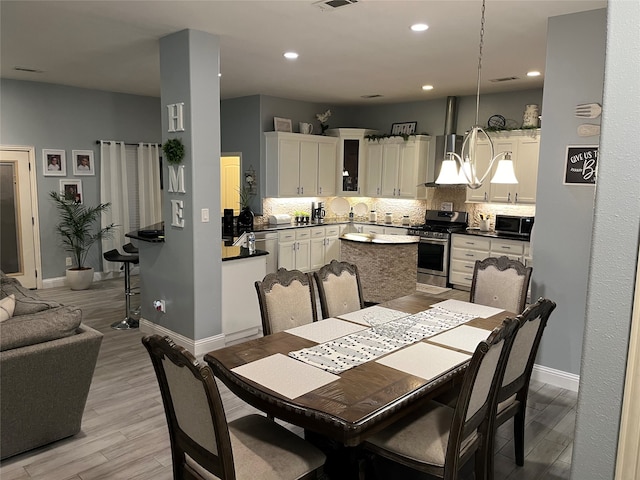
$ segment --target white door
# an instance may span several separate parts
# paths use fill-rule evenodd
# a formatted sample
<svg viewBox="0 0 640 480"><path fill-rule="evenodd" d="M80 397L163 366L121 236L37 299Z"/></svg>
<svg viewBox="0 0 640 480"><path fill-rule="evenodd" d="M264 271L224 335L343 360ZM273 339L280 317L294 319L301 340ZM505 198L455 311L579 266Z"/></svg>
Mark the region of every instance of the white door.
<svg viewBox="0 0 640 480"><path fill-rule="evenodd" d="M42 288L42 280L37 273L40 269L39 238L37 215L37 193L35 179L35 166L33 162L34 149L1 147L0 152L0 215L2 222L0 245L1 268L3 272L19 280L24 287L31 288Z"/></svg>

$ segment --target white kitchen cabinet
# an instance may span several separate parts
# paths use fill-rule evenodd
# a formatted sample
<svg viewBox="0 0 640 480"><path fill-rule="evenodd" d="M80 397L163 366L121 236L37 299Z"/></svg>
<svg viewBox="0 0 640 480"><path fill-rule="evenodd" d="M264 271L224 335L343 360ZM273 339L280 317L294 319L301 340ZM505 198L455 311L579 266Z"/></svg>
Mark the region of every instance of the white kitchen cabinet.
<svg viewBox="0 0 640 480"><path fill-rule="evenodd" d="M288 229L278 233L278 268L285 268L289 270L296 269L304 272L310 270L311 256L311 237L309 228L301 228L297 229Z"/></svg>
<svg viewBox="0 0 640 480"><path fill-rule="evenodd" d="M359 196L364 194L363 183L366 166L367 146L365 140L365 136L378 133L374 130L350 128L340 128L338 129L330 129L326 132L329 137L338 137L337 153L336 194L339 196Z"/></svg>
<svg viewBox="0 0 640 480"><path fill-rule="evenodd" d="M256 236L256 249L268 251L269 255L265 256L266 269L266 273L276 273L278 266L277 252L278 246L278 234L274 232L262 233L257 231Z"/></svg>
<svg viewBox="0 0 640 480"><path fill-rule="evenodd" d="M340 243L339 238L346 229L347 225L336 225L325 228L324 264L329 264L333 259L340 261Z"/></svg>
<svg viewBox="0 0 640 480"><path fill-rule="evenodd" d="M325 227L312 227L311 229L310 252L310 266L311 270L316 270L322 267L325 263Z"/></svg>
<svg viewBox="0 0 640 480"><path fill-rule="evenodd" d="M266 144L266 196L271 197L285 197L331 195L335 195L336 161L336 149L337 139L330 137L283 132L265 132Z"/></svg>
<svg viewBox="0 0 640 480"><path fill-rule="evenodd" d="M525 241L460 234L452 234L449 276L449 283L464 289L470 289L476 260L482 260L489 257L495 257L506 256L511 259L517 260L528 266L527 262L531 262L529 242Z"/></svg>
<svg viewBox="0 0 640 480"><path fill-rule="evenodd" d="M537 177L540 141L539 130L530 130L494 133L490 135L494 144L494 155L507 151L511 151L515 174L519 184L490 184L491 179L497 167L498 161L494 163L492 170L481 187L475 190L467 188L467 202L488 202L518 204L534 204L536 200ZM480 141L478 145L478 152L479 164L478 171L480 175L484 174L489 163L489 155L490 149L487 141Z"/></svg>
<svg viewBox="0 0 640 480"><path fill-rule="evenodd" d="M264 256L250 257L222 262L222 302L221 306L222 330L226 342L236 341L243 338L254 336L259 333L261 326L259 305L254 285L255 281L262 280L266 274L264 259L271 255Z"/></svg>
<svg viewBox="0 0 640 480"><path fill-rule="evenodd" d="M367 196L393 198L408 198L413 199L426 198L426 188L417 186L417 184L426 182L429 170L430 146L430 137L418 135L410 137L407 141L400 138L392 138L367 141L367 174L365 191Z"/></svg>

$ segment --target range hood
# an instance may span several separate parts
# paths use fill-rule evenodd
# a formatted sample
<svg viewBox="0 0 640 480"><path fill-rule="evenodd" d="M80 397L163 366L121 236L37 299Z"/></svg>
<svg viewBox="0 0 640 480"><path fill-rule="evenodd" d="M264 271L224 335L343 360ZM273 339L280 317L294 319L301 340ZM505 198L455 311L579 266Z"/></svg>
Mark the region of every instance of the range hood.
<svg viewBox="0 0 640 480"><path fill-rule="evenodd" d="M429 169L427 182L419 186L432 187L438 187L435 181L439 174L441 169L442 162L445 158L445 154L449 152L454 152L460 155L461 153L464 136L455 134L455 126L457 122L457 97L449 96L446 101L446 107L444 135L436 136L435 151L435 155L433 160L434 170Z"/></svg>

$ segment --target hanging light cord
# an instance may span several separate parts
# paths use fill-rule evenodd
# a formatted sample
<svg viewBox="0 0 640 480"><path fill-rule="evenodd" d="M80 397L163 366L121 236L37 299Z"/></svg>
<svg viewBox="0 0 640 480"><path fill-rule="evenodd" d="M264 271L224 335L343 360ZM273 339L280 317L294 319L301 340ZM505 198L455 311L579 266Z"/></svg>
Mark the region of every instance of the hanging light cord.
<svg viewBox="0 0 640 480"><path fill-rule="evenodd" d="M479 54L478 58L477 81L476 111L475 125L479 125L479 112L480 90L481 75L482 61L482 56L484 39L485 17L485 0L483 0L481 12L481 24L480 33Z"/></svg>

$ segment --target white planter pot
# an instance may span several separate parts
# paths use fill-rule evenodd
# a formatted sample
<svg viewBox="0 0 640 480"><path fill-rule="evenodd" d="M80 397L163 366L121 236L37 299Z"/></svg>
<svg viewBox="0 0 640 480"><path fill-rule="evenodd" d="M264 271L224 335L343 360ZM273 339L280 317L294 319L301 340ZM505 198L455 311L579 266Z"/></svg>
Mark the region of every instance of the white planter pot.
<svg viewBox="0 0 640 480"><path fill-rule="evenodd" d="M67 269L66 274L66 281L71 290L84 290L89 288L93 280L94 270L91 266L82 270Z"/></svg>

